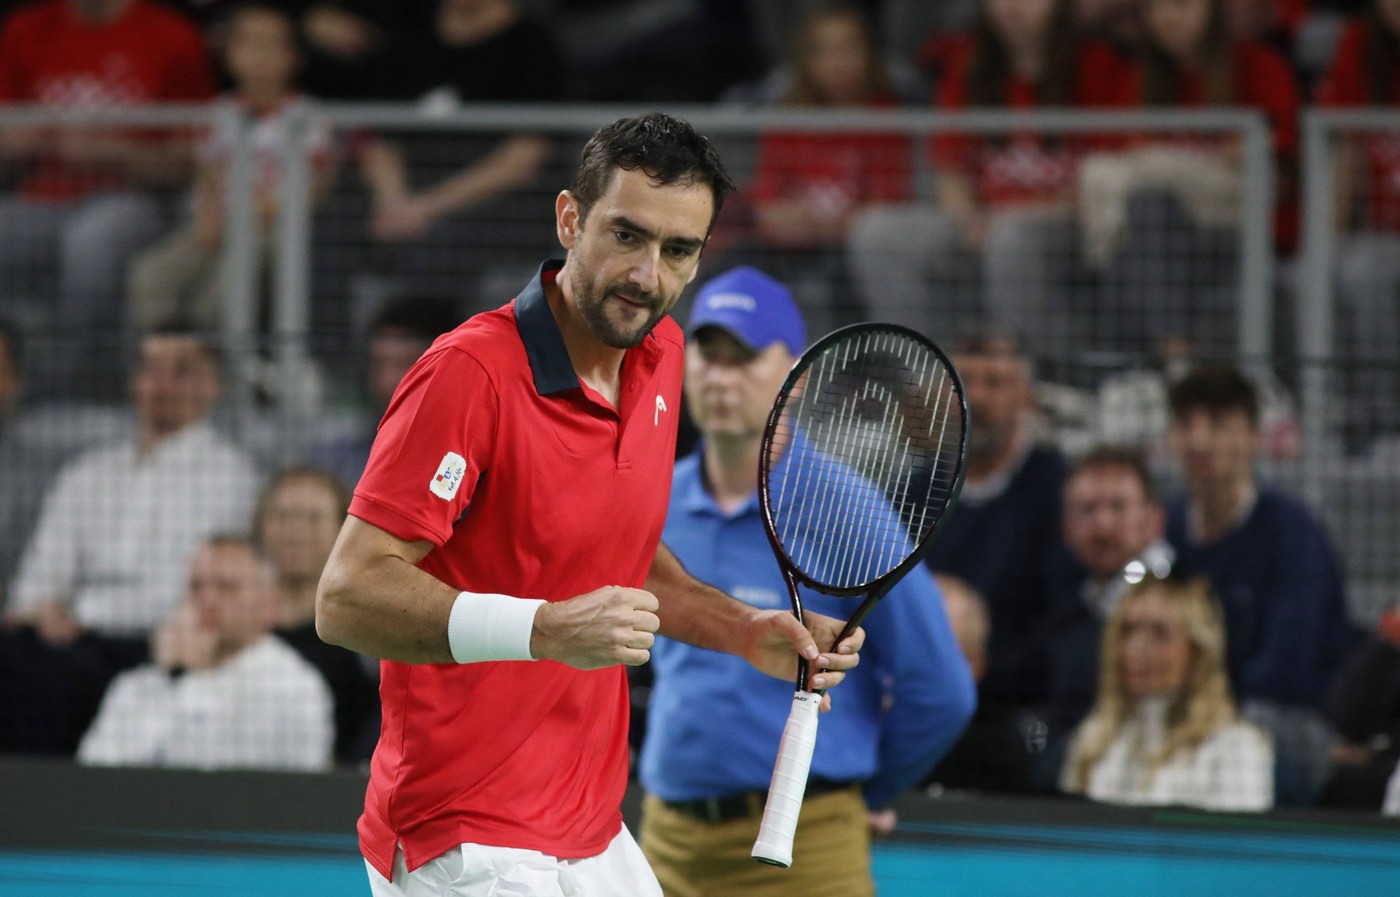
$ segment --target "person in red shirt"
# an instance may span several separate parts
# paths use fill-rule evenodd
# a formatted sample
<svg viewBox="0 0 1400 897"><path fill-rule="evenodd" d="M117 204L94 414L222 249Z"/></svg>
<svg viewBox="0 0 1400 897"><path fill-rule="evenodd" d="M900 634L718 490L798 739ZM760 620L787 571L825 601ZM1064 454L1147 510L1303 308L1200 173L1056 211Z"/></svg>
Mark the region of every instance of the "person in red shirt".
<svg viewBox="0 0 1400 897"><path fill-rule="evenodd" d="M823 332L860 315L840 297L849 292L841 253L831 251L843 246L851 219L869 204L907 201L911 196L911 143L907 135L889 132L770 130L760 135L753 179L747 192L754 218L752 244L765 268L781 281L797 284L796 293L802 297L814 277L826 279L837 294L818 308L809 302L804 312L816 331ZM815 9L802 23L794 43L790 84L780 104L784 107L802 109L889 109L899 103L869 22L858 8L839 5Z"/></svg>
<svg viewBox="0 0 1400 897"><path fill-rule="evenodd" d="M1172 339L1185 338L1200 352L1219 352L1233 348L1238 299L1239 208L1243 179L1239 138L1185 133L1142 138L1136 153L1151 145L1151 155L1142 155L1123 192L1122 230L1107 258L1101 284L1100 312L1119 349L1151 350ZM1280 251L1290 251L1296 241L1297 215L1296 190L1299 96L1296 80L1286 60L1264 44L1233 38L1225 0L1144 0L1140 10L1141 43L1137 63L1120 84L1128 101L1149 108L1244 107L1264 111L1271 129L1277 173L1275 243Z"/></svg>
<svg viewBox="0 0 1400 897"><path fill-rule="evenodd" d="M1365 445L1388 421L1392 428L1397 382L1393 361L1400 338L1400 133L1347 134L1338 147L1339 217L1344 229L1339 241L1338 277L1345 316L1341 322L1339 351L1353 364L1347 427L1353 445ZM1400 0L1374 0L1373 9L1350 23L1341 36L1333 62L1317 91L1317 102L1324 107L1400 107Z"/></svg>
<svg viewBox="0 0 1400 897"><path fill-rule="evenodd" d="M714 148L685 122L657 112L605 126L586 145L573 184L556 197L556 232L567 258L548 262L512 303L474 317L439 339L405 376L388 409L318 591L317 630L326 641L381 658L382 725L359 834L375 895L603 894L660 897L660 888L620 817L628 771L626 666L646 662L655 632L743 656L763 671L786 679L800 655L819 668L817 687L836 685L857 660L863 631L833 650L840 622L809 615L810 634L789 612L759 611L691 578L662 542L680 407L684 337L668 314L697 272L700 254L730 184ZM696 713L703 713L703 683L697 683Z"/></svg>
<svg viewBox="0 0 1400 897"><path fill-rule="evenodd" d="M0 197L0 277L9 298L32 298L68 352L47 354L51 363L61 354L68 363L40 373L39 381L69 374L72 365L121 324L123 271L130 256L158 233L160 222L158 204L143 188L181 183L189 172L190 141L166 132L112 128L45 126L8 128L0 136L0 161L18 165L22 175L17 195ZM56 108L98 109L161 102L198 102L213 96L215 83L205 43L193 24L153 0L39 0L14 10L0 26L0 103L44 104ZM42 296L48 277L57 275L53 297Z"/></svg>
<svg viewBox="0 0 1400 897"><path fill-rule="evenodd" d="M849 245L852 271L873 315L936 333L955 311L970 311L967 285L980 275L982 302L990 318L1048 339L1055 335L1052 294L1064 283L1075 248L1071 203L1078 162L1087 141L1026 131L992 134L939 134L930 145L936 176L937 207L923 204L874 208L854 224ZM968 41L952 50L935 100L939 109L1031 109L1056 106L1101 107L1111 103L1120 67L1118 56L1106 46L1077 38L1071 0L984 0L978 26Z"/></svg>

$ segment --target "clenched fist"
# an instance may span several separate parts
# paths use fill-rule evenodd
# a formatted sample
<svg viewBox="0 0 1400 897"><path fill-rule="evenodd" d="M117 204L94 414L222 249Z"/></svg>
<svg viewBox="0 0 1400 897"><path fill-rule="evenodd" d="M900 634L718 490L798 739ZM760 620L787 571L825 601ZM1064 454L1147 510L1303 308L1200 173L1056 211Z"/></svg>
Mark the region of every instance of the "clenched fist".
<svg viewBox="0 0 1400 897"><path fill-rule="evenodd" d="M660 624L657 598L648 591L617 586L607 586L565 601L545 603L536 613L530 646L532 656L538 659L552 659L582 670L598 669L618 664L639 665L647 662Z"/></svg>

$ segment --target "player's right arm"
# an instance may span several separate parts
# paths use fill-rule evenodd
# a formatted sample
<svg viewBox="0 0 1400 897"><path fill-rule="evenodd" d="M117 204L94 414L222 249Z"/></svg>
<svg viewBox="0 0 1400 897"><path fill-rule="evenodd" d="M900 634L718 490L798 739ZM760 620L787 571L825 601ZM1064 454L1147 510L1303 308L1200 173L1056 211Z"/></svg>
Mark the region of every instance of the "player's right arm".
<svg viewBox="0 0 1400 897"><path fill-rule="evenodd" d="M326 566L318 589L316 620L318 634L325 641L380 658L410 663L455 663L448 635L448 621L460 593L416 566L434 546L428 541L408 542L354 516L348 517ZM529 640L532 659L552 659L580 669L591 669L618 664L638 665L646 662L659 624L656 598L644 590L607 586L568 600L542 604L535 614Z"/></svg>

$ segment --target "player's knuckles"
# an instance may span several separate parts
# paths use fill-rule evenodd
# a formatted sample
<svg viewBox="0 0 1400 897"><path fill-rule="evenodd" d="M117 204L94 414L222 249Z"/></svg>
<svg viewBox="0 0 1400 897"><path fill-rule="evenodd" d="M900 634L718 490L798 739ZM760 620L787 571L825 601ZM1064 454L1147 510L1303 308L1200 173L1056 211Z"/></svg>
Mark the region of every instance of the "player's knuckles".
<svg viewBox="0 0 1400 897"><path fill-rule="evenodd" d="M633 608L650 612L655 611L659 608L659 602L655 595L646 590L638 589L628 589L627 592Z"/></svg>
<svg viewBox="0 0 1400 897"><path fill-rule="evenodd" d="M646 611L636 611L633 617L633 628L640 631L651 633L659 632L660 621L659 617L654 613Z"/></svg>

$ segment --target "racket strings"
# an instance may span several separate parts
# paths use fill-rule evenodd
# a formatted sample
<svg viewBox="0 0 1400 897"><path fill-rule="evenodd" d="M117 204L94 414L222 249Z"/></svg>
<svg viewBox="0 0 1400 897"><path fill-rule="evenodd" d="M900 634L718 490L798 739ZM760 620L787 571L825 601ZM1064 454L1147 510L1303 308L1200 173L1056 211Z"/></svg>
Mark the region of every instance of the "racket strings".
<svg viewBox="0 0 1400 897"><path fill-rule="evenodd" d="M829 345L813 358L780 403L778 423L765 464L771 517L776 535L795 566L809 579L835 589L854 589L871 583L900 565L931 531L952 496L965 424L955 381L942 357L925 343L902 332L866 329Z"/></svg>

